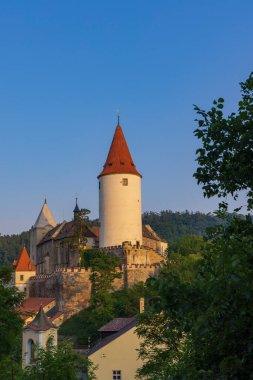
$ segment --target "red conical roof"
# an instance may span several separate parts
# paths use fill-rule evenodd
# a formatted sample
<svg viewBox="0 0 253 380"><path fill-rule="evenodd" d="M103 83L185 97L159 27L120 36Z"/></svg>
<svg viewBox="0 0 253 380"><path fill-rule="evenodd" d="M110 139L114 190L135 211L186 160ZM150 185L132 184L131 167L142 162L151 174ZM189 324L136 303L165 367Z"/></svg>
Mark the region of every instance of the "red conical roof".
<svg viewBox="0 0 253 380"><path fill-rule="evenodd" d="M30 258L25 247L21 250L21 251L15 267L15 271L35 271L35 267L33 262Z"/></svg>
<svg viewBox="0 0 253 380"><path fill-rule="evenodd" d="M141 177L140 173L137 170L134 163L132 158L126 141L121 127L118 123L116 128L114 136L111 145L104 167L102 171L99 175L98 178L105 175L110 174L124 173L129 174L133 174L137 175Z"/></svg>

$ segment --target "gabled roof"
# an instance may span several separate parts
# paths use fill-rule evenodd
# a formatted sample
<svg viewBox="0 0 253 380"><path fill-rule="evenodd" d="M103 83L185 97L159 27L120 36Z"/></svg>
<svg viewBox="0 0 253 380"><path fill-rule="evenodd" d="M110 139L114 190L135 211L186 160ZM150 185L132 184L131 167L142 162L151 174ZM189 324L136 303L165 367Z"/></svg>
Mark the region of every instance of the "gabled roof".
<svg viewBox="0 0 253 380"><path fill-rule="evenodd" d="M45 201L38 217L34 225L34 227L38 228L42 228L49 225L53 227L57 226L54 218L47 204L46 199Z"/></svg>
<svg viewBox="0 0 253 380"><path fill-rule="evenodd" d="M51 240L52 240L56 237L57 237L61 230L67 222L65 221L53 228L49 231L47 233L38 244L39 245Z"/></svg>
<svg viewBox="0 0 253 380"><path fill-rule="evenodd" d="M19 256L16 262L15 267L15 271L35 271L35 267L33 262L30 258L25 247L21 250L21 251Z"/></svg>
<svg viewBox="0 0 253 380"><path fill-rule="evenodd" d="M55 298L32 297L30 297L26 299L22 302L22 304L17 309L19 312L21 317L25 320L33 315L36 315L39 311L40 307L45 308L46 308L46 316L52 321L53 321L63 315L63 312L58 309L57 305L55 305Z"/></svg>
<svg viewBox="0 0 253 380"><path fill-rule="evenodd" d="M55 301L55 298L51 298L35 297L29 297L23 301L21 305L18 309L21 313L38 313L39 310L42 305L43 309L45 307L51 303Z"/></svg>
<svg viewBox="0 0 253 380"><path fill-rule="evenodd" d="M59 234L57 234L54 238L54 240L58 240L68 238L73 237L75 233L75 224L74 226L75 221L69 221L71 222L66 222L63 227L62 229L61 227ZM95 232L94 234L91 228L92 227L86 226L83 231L83 236L87 238L90 237L95 239L96 237Z"/></svg>
<svg viewBox="0 0 253 380"><path fill-rule="evenodd" d="M102 171L99 175L98 178L105 175L110 174L124 173L127 174L133 174L137 175L141 177L140 173L137 170L134 163L132 158L126 141L121 126L118 124L116 128L114 136L111 145L104 167Z"/></svg>
<svg viewBox="0 0 253 380"><path fill-rule="evenodd" d="M31 323L30 323L24 328L27 329L37 331L45 331L49 329L56 329L56 328L53 324L48 318L44 312L42 307L41 305L39 311Z"/></svg>
<svg viewBox="0 0 253 380"><path fill-rule="evenodd" d="M166 242L166 240L162 239L152 228L151 226L147 224L142 226L142 233L143 237L154 240L159 241Z"/></svg>
<svg viewBox="0 0 253 380"><path fill-rule="evenodd" d="M68 222L64 221L49 231L39 243L38 246L43 244L46 242L53 240L59 240L73 237L75 233L74 224L76 222L72 221ZM84 237L89 238L89 237L94 239L97 241L98 237L97 236L96 231L93 231L93 227L86 226L84 229L83 234Z"/></svg>
<svg viewBox="0 0 253 380"><path fill-rule="evenodd" d="M101 332L116 332L122 329L128 325L135 320L135 317L130 317L132 318L116 318L111 321L105 325L101 327L98 331Z"/></svg>
<svg viewBox="0 0 253 380"><path fill-rule="evenodd" d="M117 330L114 331L116 332L108 336L101 340L97 343L87 352L87 356L89 356L100 349L116 339L131 329L136 326L136 319L137 318L134 317L130 318L117 318L113 320L101 328L99 331L109 331L107 330L101 330L104 328L109 325L109 328L114 328L118 328L120 323L117 322L117 320L125 320L125 322L122 327ZM128 319L128 324L127 322ZM112 323L111 327L110 326Z"/></svg>

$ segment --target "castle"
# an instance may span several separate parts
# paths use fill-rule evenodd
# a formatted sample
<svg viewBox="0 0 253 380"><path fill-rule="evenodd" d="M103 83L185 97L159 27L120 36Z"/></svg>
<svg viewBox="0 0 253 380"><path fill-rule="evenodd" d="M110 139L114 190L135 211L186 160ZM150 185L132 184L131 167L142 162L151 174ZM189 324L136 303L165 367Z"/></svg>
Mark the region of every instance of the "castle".
<svg viewBox="0 0 253 380"><path fill-rule="evenodd" d="M141 187L142 177L135 166L121 127L118 118L118 122L106 161L98 177L99 185L99 227L92 227L86 226L82 233L85 241L83 249L101 248L120 258L120 265L118 269L122 274L122 278L115 280L114 288L118 289L125 286L131 286L138 281L144 281L150 276L156 276L164 260L167 243L158 236L149 225L142 225L142 210ZM79 249L73 246L72 239L75 234L75 219L80 211L76 201L73 221L57 224L45 199L44 204L36 221L30 232L30 257L36 268L36 275L31 275L27 284L28 297L40 297L47 298L53 297L59 310L64 312L65 319L89 305L91 292L90 269L80 267L80 260Z"/></svg>

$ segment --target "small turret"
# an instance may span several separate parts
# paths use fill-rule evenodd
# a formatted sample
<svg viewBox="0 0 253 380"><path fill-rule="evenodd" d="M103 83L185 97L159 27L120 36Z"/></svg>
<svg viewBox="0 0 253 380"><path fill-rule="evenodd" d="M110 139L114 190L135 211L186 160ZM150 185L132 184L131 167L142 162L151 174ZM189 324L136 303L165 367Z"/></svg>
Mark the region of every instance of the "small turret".
<svg viewBox="0 0 253 380"><path fill-rule="evenodd" d="M80 210L78 206L78 198L76 198L76 203L75 207L73 211L74 215L74 221L79 214L80 212Z"/></svg>
<svg viewBox="0 0 253 380"><path fill-rule="evenodd" d="M45 348L50 336L52 340L52 342L56 347L57 343L57 329L48 318L44 312L42 305L41 304L39 311L33 320L33 321L23 328L22 345L22 363L23 367L31 364L34 357L34 351L37 344L39 348Z"/></svg>
<svg viewBox="0 0 253 380"><path fill-rule="evenodd" d="M35 276L36 272L35 270L35 266L32 260L31 260L25 247L23 247L17 260L15 260L13 264L14 268L14 284L20 291L25 292L28 297L29 294L29 281L30 277Z"/></svg>

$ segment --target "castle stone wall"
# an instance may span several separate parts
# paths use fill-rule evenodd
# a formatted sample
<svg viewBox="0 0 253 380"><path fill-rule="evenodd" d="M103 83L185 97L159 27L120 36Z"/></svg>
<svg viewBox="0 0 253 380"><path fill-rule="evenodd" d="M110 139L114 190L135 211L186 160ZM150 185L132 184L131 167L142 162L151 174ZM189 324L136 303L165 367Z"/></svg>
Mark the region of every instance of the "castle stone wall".
<svg viewBox="0 0 253 380"><path fill-rule="evenodd" d="M144 282L150 277L157 277L162 266L158 264L154 265L145 265L139 264L141 265L127 265L127 267L125 273L125 286L127 287L131 287L135 284L139 282Z"/></svg>
<svg viewBox="0 0 253 380"><path fill-rule="evenodd" d="M72 268L64 268L59 266L56 271L50 274L43 274L31 277L29 284L29 297L52 297L56 299L56 303L60 310L64 311L64 319L66 320L72 315L89 306L92 288L90 279L91 269L87 269L78 267ZM120 272L122 272L122 277L114 281L113 286L115 290L125 287L132 287L135 283L144 282L150 277L156 277L158 274L162 265L163 257L152 250L142 248L129 245L129 246L124 245L123 251L121 247L122 267L117 269ZM120 255L119 248L114 254Z"/></svg>
<svg viewBox="0 0 253 380"><path fill-rule="evenodd" d="M92 271L78 268L69 269L57 272L47 275L40 275L30 278L29 295L31 297L52 297L56 299L56 304L60 310L64 311L64 319L68 319L72 315L89 306L91 295L91 283L89 279L91 272Z"/></svg>

